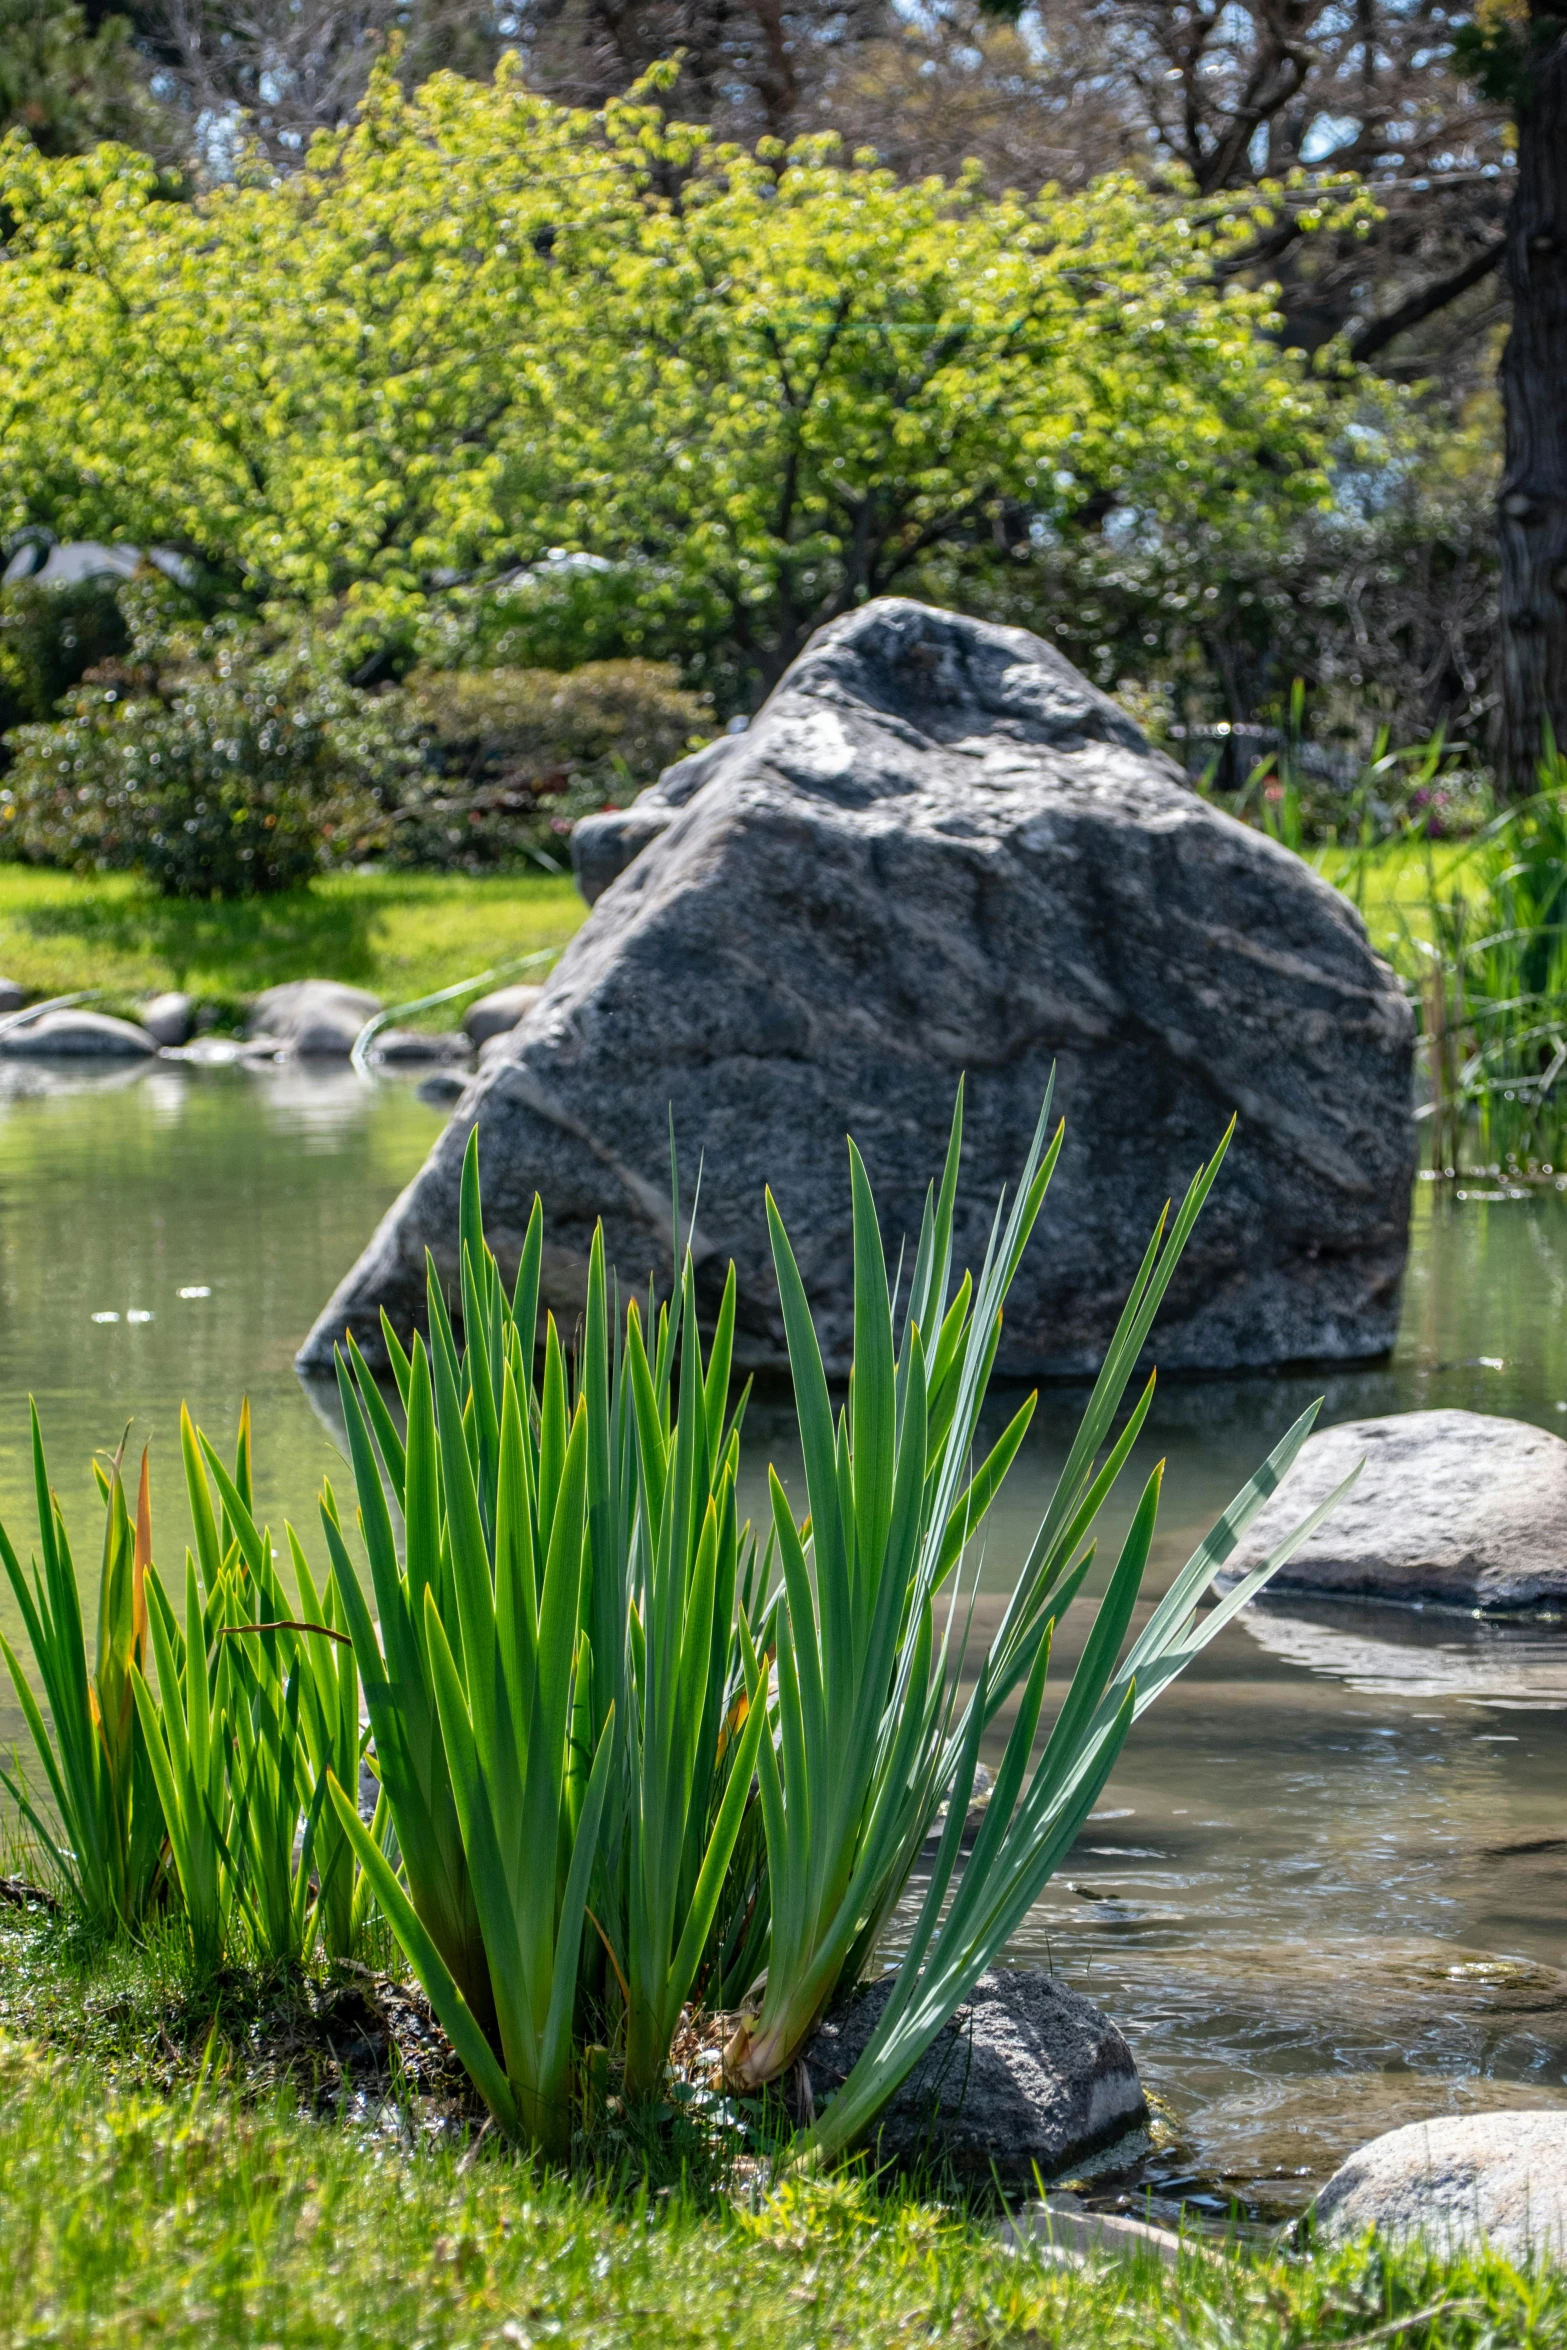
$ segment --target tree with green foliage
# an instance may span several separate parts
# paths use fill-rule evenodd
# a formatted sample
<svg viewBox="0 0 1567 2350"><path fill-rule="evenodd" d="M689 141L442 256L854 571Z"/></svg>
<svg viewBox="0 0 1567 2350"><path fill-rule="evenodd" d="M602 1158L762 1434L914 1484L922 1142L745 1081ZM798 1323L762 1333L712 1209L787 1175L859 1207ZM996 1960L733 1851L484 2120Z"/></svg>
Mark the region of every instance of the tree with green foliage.
<svg viewBox="0 0 1567 2350"><path fill-rule="evenodd" d="M143 62L134 49L131 24L122 16L94 11L92 20L77 0L0 0L0 128L18 128L43 154L55 156L77 152L104 138L132 141L161 153L157 105L148 87Z"/></svg>
<svg viewBox="0 0 1567 2350"><path fill-rule="evenodd" d="M5 155L4 199L16 224L7 276L11 330L0 368L4 521L181 548L215 594L255 609L343 607L372 633L413 629L432 597L575 553L616 610L617 651L676 653L696 672L770 685L816 625L889 589L1021 611L1038 554L1083 533L1256 549L1303 510L1325 504L1339 406L1330 376L1278 348L1268 296L1225 279L1221 263L1256 233L1253 206L1179 203L1115 174L1078 196L988 197L975 174L911 185L823 139L742 151L665 117L651 88L590 117L534 98L505 64L489 86L439 74L410 97L382 71L351 130L316 140L305 168L284 180L256 165L191 204L168 204L145 157L120 147L53 163L15 141ZM1318 217L1359 217L1344 191L1323 198Z"/></svg>

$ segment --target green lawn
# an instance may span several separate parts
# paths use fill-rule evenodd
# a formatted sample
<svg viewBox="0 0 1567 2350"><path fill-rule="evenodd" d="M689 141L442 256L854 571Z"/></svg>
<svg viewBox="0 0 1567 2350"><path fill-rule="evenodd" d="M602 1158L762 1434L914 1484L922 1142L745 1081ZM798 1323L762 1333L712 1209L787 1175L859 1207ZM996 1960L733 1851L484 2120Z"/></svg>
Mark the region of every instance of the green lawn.
<svg viewBox="0 0 1567 2350"><path fill-rule="evenodd" d="M1409 2350L1557 2349L1567 2338L1567 2287L1559 2276L1527 2278L1498 2260L1447 2267L1363 2251L1303 2263L1264 2253L1185 2258L1174 2274L1150 2263L1074 2270L1007 2252L981 2222L844 2179L782 2190L749 2210L623 2188L614 2196L530 2168L489 2142L466 2157L335 2124L300 2121L278 2104L247 2109L214 2090L172 2099L118 2092L16 2044L0 2052L0 2344L218 2346L454 2350L460 2345L682 2345L682 2349L939 2344L1073 2350L1302 2350L1309 2345L1399 2342Z"/></svg>
<svg viewBox="0 0 1567 2350"><path fill-rule="evenodd" d="M110 1009L123 1009L165 988L185 988L230 1017L245 999L273 983L301 977L332 977L371 989L390 1003L422 996L511 957L565 945L587 912L569 877L524 872L483 879L418 875L342 875L275 898L212 903L163 899L126 875L87 879L36 868L0 864L0 972L41 996L97 987ZM436 1016L437 1024L456 1024L460 1004Z"/></svg>
<svg viewBox="0 0 1567 2350"><path fill-rule="evenodd" d="M0 2346L181 2344L193 2349L460 2350L533 2344L597 2350L864 2350L930 2344L1013 2350L1320 2350L1384 2342L1418 2350L1567 2350L1567 2272L1522 2275L1498 2258L1448 2266L1367 2246L1314 2259L1268 2242L1190 2252L1174 2272L1145 2259L1083 2271L1003 2246L993 2217L850 2174L767 2193L765 2183L686 2185L650 2123L655 2175L617 2155L611 2181L535 2168L489 2135L437 2140L405 2088L394 2109L306 2119L342 2093L289 2023L302 2013L300 1988L237 1968L198 1983L166 1934L144 1949L87 1950L57 1922L0 1909ZM317 1995L346 1979L313 1972Z"/></svg>
<svg viewBox="0 0 1567 2350"><path fill-rule="evenodd" d="M1325 847L1308 852L1308 861L1359 905L1376 948L1402 963L1411 940L1429 941L1431 930L1428 908L1431 896L1480 895L1483 885L1471 842L1420 843L1392 841L1366 851Z"/></svg>

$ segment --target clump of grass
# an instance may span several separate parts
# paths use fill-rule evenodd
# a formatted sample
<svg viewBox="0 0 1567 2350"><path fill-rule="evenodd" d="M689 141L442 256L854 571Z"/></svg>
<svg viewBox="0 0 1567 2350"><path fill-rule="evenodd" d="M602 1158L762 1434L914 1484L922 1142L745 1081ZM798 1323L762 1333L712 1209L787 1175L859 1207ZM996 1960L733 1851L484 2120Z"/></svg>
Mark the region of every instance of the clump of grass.
<svg viewBox="0 0 1567 2350"><path fill-rule="evenodd" d="M947 1815L923 1904L875 2033L840 2090L786 2151L817 2165L855 2145L1018 1926L1096 1802L1133 1722L1308 1534L1332 1500L1211 1609L1213 1577L1293 1460L1315 1414L1301 1415L1127 1644L1156 1521L1160 1471L1151 1477L1042 1752L1034 1755L1055 1629L1088 1578L1095 1523L1126 1465L1152 1399L1151 1380L1112 1442L1118 1409L1225 1146L1155 1230L1064 1468L968 1697L959 1696L974 1542L1027 1431L1031 1398L982 1461L974 1453L1007 1292L1042 1207L1063 1139L1044 1106L1011 1203L999 1206L977 1278L953 1263L962 1093L941 1180L928 1196L907 1294L890 1278L869 1181L853 1143L854 1357L847 1409L835 1415L792 1245L768 1199L810 1507L798 1522L775 1475L766 1552L737 1516L743 1402L729 1403L736 1297L732 1267L710 1346L703 1348L690 1253L669 1303L612 1321L602 1233L594 1235L580 1344L571 1371L552 1316L536 1355L545 1235L537 1201L510 1288L484 1238L475 1134L462 1169L460 1346L432 1263L426 1340L384 1327L400 1419L349 1341L339 1380L376 1615L362 1591L333 1489L321 1492L324 1581L286 1526L292 1589L254 1512L248 1411L231 1470L182 1413L181 1443L193 1546L159 1566L145 1469L134 1534L115 1464L100 1477L107 1513L96 1677L90 1680L69 1547L33 1421L40 1553L31 1575L0 1545L50 1703L46 1722L15 1653L4 1650L58 1815L27 1814L79 1919L101 1936L175 1919L205 1977L246 1956L281 1970L352 1956L378 1906L493 2117L514 2139L566 2160L612 2060L628 2113L694 2090L670 2076L671 2047L695 2008L740 2007L722 2056L727 2090L751 2098L784 2079L831 2002L864 1975L943 1804ZM1012 1699L1017 1709L980 1835L965 1863L959 1846L983 1735ZM360 1766L374 1732L375 1817L360 1813Z"/></svg>
<svg viewBox="0 0 1567 2350"><path fill-rule="evenodd" d="M1418 1004L1430 1094L1417 1113L1426 1127L1428 1164L1448 1175L1472 1168L1549 1173L1567 1160L1567 845L1567 759L1550 743L1538 769L1539 792L1500 811L1465 844L1436 844L1419 825L1411 827L1401 862L1419 875L1386 902L1383 943ZM1369 852L1337 876L1362 905L1377 852Z"/></svg>

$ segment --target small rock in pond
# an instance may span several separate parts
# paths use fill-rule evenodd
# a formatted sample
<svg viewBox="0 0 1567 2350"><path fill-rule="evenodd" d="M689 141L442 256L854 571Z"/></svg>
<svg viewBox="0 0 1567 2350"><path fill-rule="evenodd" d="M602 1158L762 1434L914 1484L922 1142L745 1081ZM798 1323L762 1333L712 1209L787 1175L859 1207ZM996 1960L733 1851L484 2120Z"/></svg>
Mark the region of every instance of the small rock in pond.
<svg viewBox="0 0 1567 2350"><path fill-rule="evenodd" d="M159 1047L145 1030L127 1021L78 1007L50 1011L21 1027L0 1033L0 1052L9 1057L119 1057L155 1055Z"/></svg>
<svg viewBox="0 0 1567 2350"><path fill-rule="evenodd" d="M268 1039L302 1057L347 1058L363 1026L383 1008L378 998L363 990L332 981L304 980L279 985L263 992L251 1005L249 1029L252 1040Z"/></svg>
<svg viewBox="0 0 1567 2350"><path fill-rule="evenodd" d="M182 1047L189 1042L195 1028L195 1007L193 998L183 991L170 991L158 995L142 1008L142 1024L158 1045L174 1048Z"/></svg>
<svg viewBox="0 0 1567 2350"><path fill-rule="evenodd" d="M739 736L722 736L669 767L626 809L609 809L579 819L572 829L570 844L574 875L581 895L592 906L610 883L670 826L677 812L717 775L742 747Z"/></svg>
<svg viewBox="0 0 1567 2350"><path fill-rule="evenodd" d="M467 1039L460 1034L423 1032L389 1029L379 1032L371 1042L370 1059L393 1065L466 1061L470 1051Z"/></svg>
<svg viewBox="0 0 1567 2350"><path fill-rule="evenodd" d="M1453 1408L1346 1422L1311 1435L1278 1493L1249 1528L1220 1579L1229 1585L1257 1564L1364 1459L1358 1482L1276 1576L1269 1590L1514 1610L1560 1603L1567 1595L1567 1557L1561 1534L1567 1519L1567 1440L1527 1423Z"/></svg>
<svg viewBox="0 0 1567 2350"><path fill-rule="evenodd" d="M18 983L8 978L0 978L0 1016L22 1009L28 1000L28 992Z"/></svg>
<svg viewBox="0 0 1567 2350"><path fill-rule="evenodd" d="M1036 1970L996 1969L987 1973L883 2111L877 2146L881 2160L949 2164L958 2174L1029 2178L1035 2168L1048 2180L1146 2125L1147 2105L1133 2055L1116 2025L1087 1999ZM892 1975L862 1987L818 2026L803 2059L818 2110L847 2077L891 1994Z"/></svg>
<svg viewBox="0 0 1567 2350"><path fill-rule="evenodd" d="M432 1107L449 1109L460 1099L469 1081L467 1075L455 1069L438 1069L423 1079L416 1089L416 1098Z"/></svg>
<svg viewBox="0 0 1567 2350"><path fill-rule="evenodd" d="M488 1038L513 1030L543 990L539 985L517 984L497 990L477 1000L466 1013L463 1024L468 1036L475 1045L482 1045Z"/></svg>
<svg viewBox="0 0 1567 2350"><path fill-rule="evenodd" d="M1353 2241L1372 2227L1393 2239L1422 2239L1443 2256L1472 2251L1486 2244L1515 2261L1535 2252L1560 2260L1567 2256L1567 2109L1525 2109L1466 2115L1445 2115L1387 2133L1355 2152L1331 2178L1315 2203L1318 2231L1330 2243Z"/></svg>

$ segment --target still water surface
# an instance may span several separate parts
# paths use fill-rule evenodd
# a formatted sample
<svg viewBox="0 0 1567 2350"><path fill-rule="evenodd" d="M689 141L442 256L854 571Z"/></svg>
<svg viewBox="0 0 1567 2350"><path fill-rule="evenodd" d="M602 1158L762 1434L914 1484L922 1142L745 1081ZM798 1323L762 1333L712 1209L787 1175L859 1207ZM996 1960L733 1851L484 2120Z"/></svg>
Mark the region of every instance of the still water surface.
<svg viewBox="0 0 1567 2350"><path fill-rule="evenodd" d="M1170 2127L1145 2177L1158 2194L1278 2214L1295 2207L1350 2148L1378 2130L1437 2112L1567 2100L1567 1624L1505 1627L1457 1615L1274 1602L1227 1631L1138 1727L1095 1820L1015 1946L1100 2001L1122 2023ZM296 1380L291 1356L317 1309L440 1128L407 1085L336 1072L159 1067L68 1082L25 1069L0 1101L0 1514L26 1550L32 1524L25 1399L35 1395L80 1559L97 1568L90 1454L132 1433L153 1443L155 1521L184 1525L176 1440L179 1401L226 1443L242 1392L256 1415L258 1499L274 1525L291 1517L314 1551L319 1480L344 1475L329 1403ZM1169 1383L1157 1401L1142 1453L1168 1457L1156 1590L1304 1403L1323 1392L1327 1420L1441 1404L1505 1412L1567 1434L1567 1195L1477 1183L1466 1196L1421 1185L1401 1341L1390 1365L1345 1375ZM1082 1398L1050 1390L989 1535L981 1588L1000 1590L1040 1516ZM764 1398L748 1426L755 1486L770 1452L792 1474L787 1407ZM12 1708L0 1712L5 1744L21 1730Z"/></svg>

